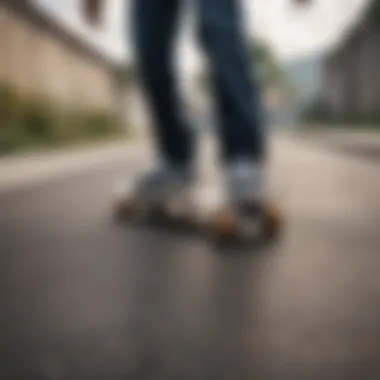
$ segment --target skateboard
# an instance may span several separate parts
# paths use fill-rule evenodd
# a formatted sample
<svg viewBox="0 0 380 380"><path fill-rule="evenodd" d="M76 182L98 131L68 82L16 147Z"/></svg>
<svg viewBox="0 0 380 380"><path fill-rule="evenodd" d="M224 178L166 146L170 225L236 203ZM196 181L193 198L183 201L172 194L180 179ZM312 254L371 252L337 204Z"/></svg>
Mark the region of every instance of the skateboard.
<svg viewBox="0 0 380 380"><path fill-rule="evenodd" d="M133 196L133 192L123 191L116 192L112 199L112 212L115 219L120 222L139 222L197 232L204 234L217 242L223 243L234 242L249 243L278 237L283 229L285 219L283 211L279 205L273 201L264 202L237 207L228 203L223 196L212 188L202 190L197 192L193 192L193 196L184 195L182 199L178 196L175 202L146 202L140 201Z"/></svg>

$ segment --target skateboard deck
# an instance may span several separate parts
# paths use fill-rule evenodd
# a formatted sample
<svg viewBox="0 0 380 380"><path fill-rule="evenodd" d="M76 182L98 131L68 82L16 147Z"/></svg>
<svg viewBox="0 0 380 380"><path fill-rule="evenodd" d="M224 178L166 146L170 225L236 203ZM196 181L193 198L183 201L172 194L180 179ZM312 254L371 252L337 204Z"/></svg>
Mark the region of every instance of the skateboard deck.
<svg viewBox="0 0 380 380"><path fill-rule="evenodd" d="M245 206L238 209L228 203L225 196L221 190L221 186L199 186L191 192L192 196L177 197L176 201L172 203L169 201L164 204L157 202L146 203L138 200L133 196L133 192L124 187L115 193L112 199L112 210L114 218L120 222L135 222L201 233L220 243L234 242L249 243L264 239L276 238L282 230L284 223L284 215L278 204L273 201L264 202Z"/></svg>

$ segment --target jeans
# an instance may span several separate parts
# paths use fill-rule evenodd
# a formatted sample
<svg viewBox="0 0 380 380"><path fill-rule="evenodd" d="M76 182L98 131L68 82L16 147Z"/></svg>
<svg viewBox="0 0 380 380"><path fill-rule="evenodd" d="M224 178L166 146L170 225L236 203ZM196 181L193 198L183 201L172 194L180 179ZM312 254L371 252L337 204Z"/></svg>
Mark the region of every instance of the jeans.
<svg viewBox="0 0 380 380"><path fill-rule="evenodd" d="M258 86L253 75L251 55L244 34L242 23L241 6L238 0L192 0L197 2L198 37L209 64L217 117L217 129L220 141L222 160L228 162L239 159L251 159L258 163L264 159L265 149L265 141L260 93ZM184 0L134 0L132 15L133 32L136 54L137 65L147 102L154 121L154 132L159 153L166 162L176 165L190 165L194 156L196 135L185 116L182 100L177 87L176 72L174 68L174 46L180 19L179 16Z"/></svg>

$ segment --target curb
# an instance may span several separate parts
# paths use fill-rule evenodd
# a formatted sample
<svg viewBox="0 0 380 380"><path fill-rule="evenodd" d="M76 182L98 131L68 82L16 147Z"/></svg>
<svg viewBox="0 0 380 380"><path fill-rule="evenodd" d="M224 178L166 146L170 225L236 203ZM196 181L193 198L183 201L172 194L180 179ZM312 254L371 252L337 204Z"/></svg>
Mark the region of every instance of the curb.
<svg viewBox="0 0 380 380"><path fill-rule="evenodd" d="M101 146L81 147L51 152L36 153L29 155L25 155L0 159L0 193L6 192L23 187L25 187L69 174L76 173L99 166L99 167L122 160L127 160L142 151L145 143L136 141L107 143Z"/></svg>

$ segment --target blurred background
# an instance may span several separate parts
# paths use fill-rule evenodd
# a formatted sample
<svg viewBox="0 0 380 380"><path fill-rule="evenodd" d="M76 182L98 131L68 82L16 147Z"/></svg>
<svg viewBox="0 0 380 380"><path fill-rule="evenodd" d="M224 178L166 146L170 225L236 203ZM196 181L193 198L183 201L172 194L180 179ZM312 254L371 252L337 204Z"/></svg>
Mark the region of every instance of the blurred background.
<svg viewBox="0 0 380 380"><path fill-rule="evenodd" d="M372 380L380 378L380 167L380 0L248 0L242 1L253 71L259 79L271 135L269 184L286 211L287 225L281 240L272 247L225 251L202 237L112 223L110 196L114 180L135 175L151 163L149 120L137 76L129 30L131 1L125 0L0 0L0 379L34 379L94 380L145 379ZM205 132L214 127L207 69L195 37L194 2L188 1L185 8L177 54L182 88L194 126ZM211 179L209 161L201 159L204 176Z"/></svg>
<svg viewBox="0 0 380 380"><path fill-rule="evenodd" d="M43 146L60 145L82 140L107 138L119 133L127 134L144 128L146 122L144 107L134 75L133 55L129 33L129 1L66 1L32 0L28 1L3 1L1 7L1 112L0 152L5 153L39 145ZM378 118L379 81L374 79L377 66L377 3L364 0L277 0L273 1L245 1L246 23L256 72L261 82L271 125L289 125L309 123L375 125ZM207 76L202 59L193 36L191 4L188 4L178 56L188 103L203 115L211 108L207 100Z"/></svg>

